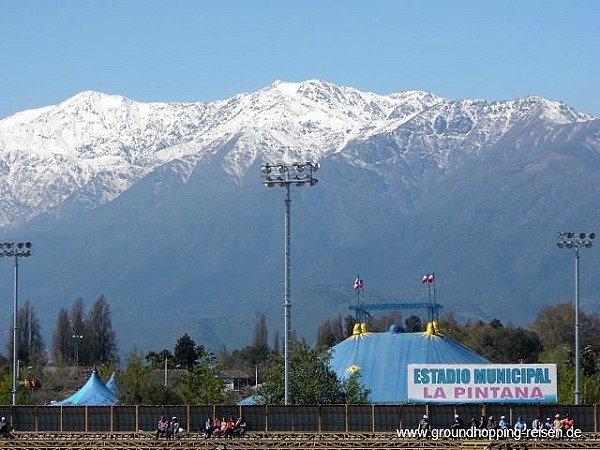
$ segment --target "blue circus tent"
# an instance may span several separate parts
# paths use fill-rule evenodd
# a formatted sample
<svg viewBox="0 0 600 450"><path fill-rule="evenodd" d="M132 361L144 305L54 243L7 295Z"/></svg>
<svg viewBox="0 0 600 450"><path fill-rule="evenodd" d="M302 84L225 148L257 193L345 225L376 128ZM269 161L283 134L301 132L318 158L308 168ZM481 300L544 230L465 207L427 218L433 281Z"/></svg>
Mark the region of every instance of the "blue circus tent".
<svg viewBox="0 0 600 450"><path fill-rule="evenodd" d="M105 385L115 396L118 391L118 387L116 381L116 375L114 371Z"/></svg>
<svg viewBox="0 0 600 450"><path fill-rule="evenodd" d="M360 374L359 382L371 391L368 398L368 403L389 404L406 403L408 398L407 385L407 368L409 364L473 364L490 363L485 358L458 342L439 333L434 332L430 323L429 332L413 333L399 332L400 328L392 326L389 332L377 333L368 333L364 327L361 332L360 328L350 337L331 348L330 367L341 380L347 378L357 370Z"/></svg>
<svg viewBox="0 0 600 450"><path fill-rule="evenodd" d="M75 393L69 397L61 401L53 403L53 406L109 406L117 404L118 400L114 393L103 383L96 370L94 370L91 374L87 382Z"/></svg>

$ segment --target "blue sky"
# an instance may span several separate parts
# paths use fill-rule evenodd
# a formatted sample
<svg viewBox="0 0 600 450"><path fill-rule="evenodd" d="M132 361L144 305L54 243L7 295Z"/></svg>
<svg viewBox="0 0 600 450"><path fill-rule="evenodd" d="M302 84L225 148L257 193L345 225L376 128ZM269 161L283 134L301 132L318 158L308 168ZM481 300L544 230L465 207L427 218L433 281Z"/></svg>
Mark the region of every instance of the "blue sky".
<svg viewBox="0 0 600 450"><path fill-rule="evenodd" d="M469 98L504 100L531 94L565 102L581 111L600 116L600 2L571 0L488 1L434 0L429 1L277 0L154 1L114 0L1 0L0 5L0 118L27 109L56 104L85 89L127 96L138 101L196 101L207 102L261 89L275 80L298 81L315 78L382 94L418 89L454 99Z"/></svg>

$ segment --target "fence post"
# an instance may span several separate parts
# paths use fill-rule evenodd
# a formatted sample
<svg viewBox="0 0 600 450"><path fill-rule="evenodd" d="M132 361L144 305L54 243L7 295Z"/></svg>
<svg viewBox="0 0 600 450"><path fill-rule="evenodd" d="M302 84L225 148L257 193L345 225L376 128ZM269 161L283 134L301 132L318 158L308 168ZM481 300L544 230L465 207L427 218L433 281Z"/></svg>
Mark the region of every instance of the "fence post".
<svg viewBox="0 0 600 450"><path fill-rule="evenodd" d="M371 406L371 419L372 433L375 433L375 406L373 403Z"/></svg>
<svg viewBox="0 0 600 450"><path fill-rule="evenodd" d="M322 405L318 405L318 426L317 428L319 433L323 432L322 431Z"/></svg>
<svg viewBox="0 0 600 450"><path fill-rule="evenodd" d="M266 405L264 406L265 410L265 432L269 432L269 414L268 405Z"/></svg>
<svg viewBox="0 0 600 450"><path fill-rule="evenodd" d="M349 405L347 404L345 404L345 432L348 433L349 431L349 420L348 416L349 412Z"/></svg>

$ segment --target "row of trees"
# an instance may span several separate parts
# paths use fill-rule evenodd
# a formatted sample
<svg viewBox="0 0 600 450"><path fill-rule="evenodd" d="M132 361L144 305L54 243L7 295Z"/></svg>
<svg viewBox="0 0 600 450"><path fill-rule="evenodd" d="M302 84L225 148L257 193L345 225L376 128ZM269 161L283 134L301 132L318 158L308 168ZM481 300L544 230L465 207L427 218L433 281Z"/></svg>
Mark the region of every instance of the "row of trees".
<svg viewBox="0 0 600 450"><path fill-rule="evenodd" d="M70 311L64 308L59 311L56 328L53 336L51 350L51 358L56 365L71 364L79 363L88 366L96 364L113 364L118 362L118 351L116 335L112 328L112 319L109 305L105 297L101 296L93 304L90 310L86 313L82 298L76 299ZM22 366L45 366L48 362L48 355L39 320L32 304L28 300L17 312L16 328L17 332L17 358ZM13 355L13 334L11 331L7 345L7 355Z"/></svg>
<svg viewBox="0 0 600 450"><path fill-rule="evenodd" d="M176 403L199 404L233 403L239 400L239 394L224 391L220 375L223 370L234 369L257 374L258 394L264 401L274 404L283 404L283 380L284 362L280 350L279 335L275 332L272 345L267 344L269 336L264 315L257 319L251 345L231 351L223 348L216 354L201 345L197 345L188 334L181 336L172 350L163 349L142 354L137 348L127 356L125 367L117 371L118 359L116 337L112 329L110 309L107 300L101 295L86 313L82 299L76 299L70 310L62 309L58 315L57 326L53 336L51 355L59 370L52 373L46 370L47 359L39 323L34 310L28 302L18 311L19 358L28 371L45 382L45 386L56 394L69 387L64 383L64 368L77 362L84 367L99 366L106 377L116 370L122 404L159 404ZM559 402L573 403L574 365L574 313L571 303L543 307L528 328L505 325L498 320L459 323L451 313L439 319L441 332L471 348L494 363L557 363L559 376ZM310 346L303 340L293 339L291 366L293 403L364 403L369 391L361 385L359 371L347 380L339 380L328 366L330 356L327 349L350 336L355 323L354 317L348 316L327 319L318 327L315 346ZM580 313L581 334L582 402L589 403L600 402L600 318L594 314ZM386 331L392 325L403 324L406 331L422 331L424 327L419 317L412 315L403 320L399 310L380 317L368 317L369 331ZM10 395L9 363L5 360L0 367L0 400L8 403ZM41 403L40 397L25 391L19 403ZM161 374L168 369L176 376L171 384L165 383ZM250 395L254 390L245 390L240 395ZM12 341L7 348L12 353Z"/></svg>
<svg viewBox="0 0 600 450"><path fill-rule="evenodd" d="M114 364L118 362L118 349L116 335L112 328L112 320L110 306L104 296L100 296L93 304L90 310L86 314L83 299L77 298L69 311L63 308L59 311L56 328L53 336L52 347L52 358L57 365L78 363L87 366L92 366L96 364Z"/></svg>

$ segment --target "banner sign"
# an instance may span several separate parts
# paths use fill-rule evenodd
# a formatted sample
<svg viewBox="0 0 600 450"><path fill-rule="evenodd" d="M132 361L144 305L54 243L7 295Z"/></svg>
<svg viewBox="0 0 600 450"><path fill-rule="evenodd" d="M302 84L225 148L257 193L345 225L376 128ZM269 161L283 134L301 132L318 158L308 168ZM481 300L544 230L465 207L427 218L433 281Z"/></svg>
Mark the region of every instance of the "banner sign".
<svg viewBox="0 0 600 450"><path fill-rule="evenodd" d="M408 403L557 403L557 373L556 364L408 364Z"/></svg>

